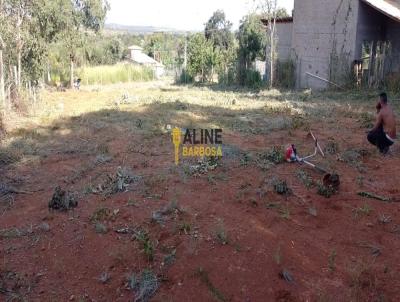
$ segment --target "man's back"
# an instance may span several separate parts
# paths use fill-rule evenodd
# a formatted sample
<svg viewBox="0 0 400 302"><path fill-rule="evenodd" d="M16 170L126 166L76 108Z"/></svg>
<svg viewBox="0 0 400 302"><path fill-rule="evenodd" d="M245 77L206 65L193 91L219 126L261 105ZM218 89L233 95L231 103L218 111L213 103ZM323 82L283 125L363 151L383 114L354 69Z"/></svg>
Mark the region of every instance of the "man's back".
<svg viewBox="0 0 400 302"><path fill-rule="evenodd" d="M396 139L396 121L394 112L390 105L385 105L387 106L383 106L379 113L381 115L383 123L383 126L386 132L392 139Z"/></svg>

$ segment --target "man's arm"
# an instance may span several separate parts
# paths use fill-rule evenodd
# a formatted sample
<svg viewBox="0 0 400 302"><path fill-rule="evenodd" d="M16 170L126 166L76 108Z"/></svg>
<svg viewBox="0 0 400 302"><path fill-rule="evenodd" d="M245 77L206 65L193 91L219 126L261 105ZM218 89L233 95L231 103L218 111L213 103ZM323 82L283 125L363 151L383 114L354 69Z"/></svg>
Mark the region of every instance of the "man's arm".
<svg viewBox="0 0 400 302"><path fill-rule="evenodd" d="M376 118L376 121L374 126L372 130L370 131L374 131L376 130L382 125L383 121L383 115L380 113L379 113Z"/></svg>

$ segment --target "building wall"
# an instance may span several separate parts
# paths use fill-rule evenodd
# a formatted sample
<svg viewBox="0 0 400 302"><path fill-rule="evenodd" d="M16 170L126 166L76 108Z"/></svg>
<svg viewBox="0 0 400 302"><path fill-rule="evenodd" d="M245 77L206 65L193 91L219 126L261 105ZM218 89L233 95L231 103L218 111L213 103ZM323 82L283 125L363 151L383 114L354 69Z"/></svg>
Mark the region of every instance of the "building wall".
<svg viewBox="0 0 400 302"><path fill-rule="evenodd" d="M356 48L356 57L361 60L362 54L362 46L364 42L377 41L383 41L385 38L385 18L388 18L370 6L364 3L360 3L358 17L357 31Z"/></svg>
<svg viewBox="0 0 400 302"><path fill-rule="evenodd" d="M358 18L356 46L356 54L359 59L362 55L362 46L364 42L391 41L392 43L392 58L389 65L390 69L389 72L399 72L400 64L400 23L388 17L365 3L360 3Z"/></svg>
<svg viewBox="0 0 400 302"><path fill-rule="evenodd" d="M290 59L292 44L292 39L293 23L291 22L286 22L284 23L277 23L276 26L276 32L277 40L276 45L277 55L277 59L280 61L287 61Z"/></svg>
<svg viewBox="0 0 400 302"><path fill-rule="evenodd" d="M355 53L357 21L359 5L359 0L296 0L294 3L294 18L292 40L292 57L296 63L296 86L299 88L306 88L323 89L328 87L327 83L311 77L306 74L306 72L340 83L351 69L351 62L356 58Z"/></svg>

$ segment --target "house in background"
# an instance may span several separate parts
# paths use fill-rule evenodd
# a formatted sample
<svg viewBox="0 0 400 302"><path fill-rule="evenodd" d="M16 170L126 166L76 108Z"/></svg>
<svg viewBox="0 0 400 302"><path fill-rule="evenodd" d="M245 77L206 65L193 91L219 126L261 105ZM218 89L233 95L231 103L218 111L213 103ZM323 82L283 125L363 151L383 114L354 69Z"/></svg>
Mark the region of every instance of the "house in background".
<svg viewBox="0 0 400 302"><path fill-rule="evenodd" d="M164 75L165 71L165 66L161 63L155 60L144 53L142 48L138 46L134 45L129 47L128 47L130 54L129 59L135 63L136 64L148 67L154 70L155 76L156 78L160 78Z"/></svg>
<svg viewBox="0 0 400 302"><path fill-rule="evenodd" d="M277 59L281 62L292 61L295 67L295 80L297 88L306 88L323 89L329 87L329 81L339 84L344 83L354 76L359 77L370 85L376 84L389 75L396 75L400 77L400 0L295 0L293 18L286 18L278 20L276 25L277 39Z"/></svg>

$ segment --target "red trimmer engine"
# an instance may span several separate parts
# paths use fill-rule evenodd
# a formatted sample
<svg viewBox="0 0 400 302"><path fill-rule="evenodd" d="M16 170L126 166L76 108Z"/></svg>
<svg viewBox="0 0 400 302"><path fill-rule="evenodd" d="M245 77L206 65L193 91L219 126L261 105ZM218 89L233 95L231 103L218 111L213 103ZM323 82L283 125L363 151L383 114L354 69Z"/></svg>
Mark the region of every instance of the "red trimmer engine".
<svg viewBox="0 0 400 302"><path fill-rule="evenodd" d="M298 157L297 150L294 144L289 145L285 152L285 160L290 163L295 162L307 164L309 166L324 174L323 180L323 184L328 187L331 187L337 190L340 184L339 175L337 174L333 174L329 173L324 169L308 161L311 158L315 156L319 153L324 157L325 155L320 146L317 139L310 130L310 133L313 139L315 144L314 153L305 157Z"/></svg>

